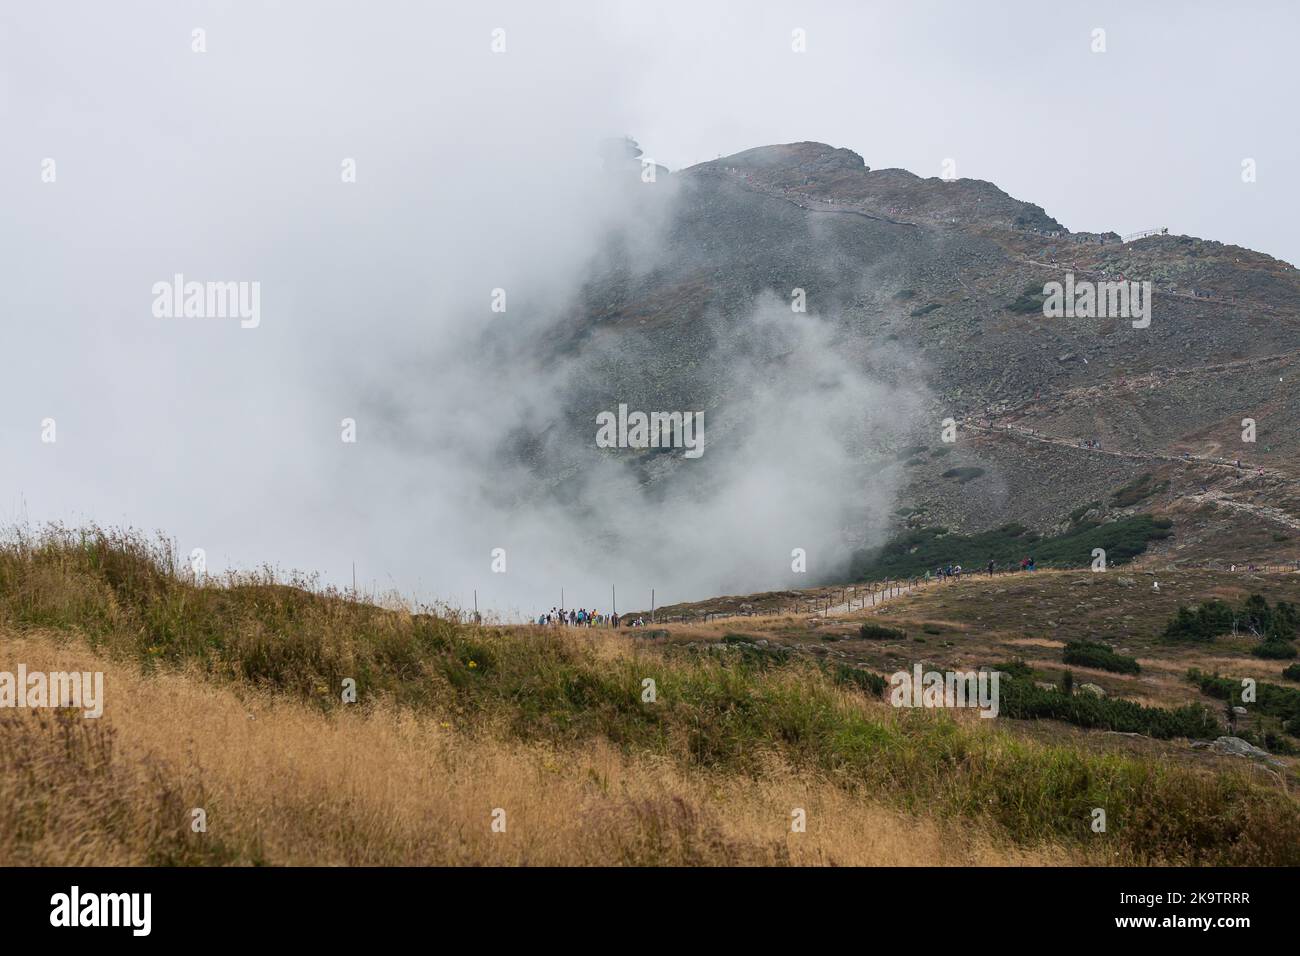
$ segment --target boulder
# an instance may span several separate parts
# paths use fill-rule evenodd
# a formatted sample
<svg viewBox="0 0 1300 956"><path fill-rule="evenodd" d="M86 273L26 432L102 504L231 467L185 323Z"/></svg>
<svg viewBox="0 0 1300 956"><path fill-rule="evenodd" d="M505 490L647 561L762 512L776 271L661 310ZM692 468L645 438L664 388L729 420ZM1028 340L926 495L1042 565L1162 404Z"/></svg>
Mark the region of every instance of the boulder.
<svg viewBox="0 0 1300 956"><path fill-rule="evenodd" d="M1269 753L1236 736L1220 736L1210 745L1210 749L1217 753L1232 755L1264 760L1273 763L1278 763Z"/></svg>

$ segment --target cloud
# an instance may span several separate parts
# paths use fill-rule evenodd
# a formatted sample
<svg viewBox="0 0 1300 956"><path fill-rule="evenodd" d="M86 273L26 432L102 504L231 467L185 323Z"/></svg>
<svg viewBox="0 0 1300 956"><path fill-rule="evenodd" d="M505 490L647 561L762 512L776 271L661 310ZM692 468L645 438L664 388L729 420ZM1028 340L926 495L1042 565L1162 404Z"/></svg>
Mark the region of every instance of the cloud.
<svg viewBox="0 0 1300 956"><path fill-rule="evenodd" d="M964 175L988 176L1072 224L1065 202L1132 209L1133 228L1164 221L1144 198L1153 181L1212 232L1218 210L1232 208L1233 236L1266 223L1241 196L1233 152L1218 200L1164 174L1223 136L1187 111L1176 86L1145 83L1143 69L1176 76L1179 56L1200 57L1201 17L1184 18L1178 42L1156 58L1140 55L1143 24L1114 12L1108 61L1077 53L1064 84L1027 102L1020 61L987 50L1028 49L1038 36L1062 57L1087 48L1068 21L1011 17L987 25L994 47L970 17L885 17L832 6L801 23L780 3L743 18L685 7L402 4L148 5L126 9L89 3L21 7L0 37L0 101L9 145L0 155L0 259L8 266L0 294L8 362L0 384L0 517L127 523L174 533L182 551L204 546L212 568L273 561L347 583L355 560L360 581L412 592L528 613L566 593L571 603L603 604L608 583L669 600L783 584L793 546L809 549L810 574L831 569L852 539L877 537L898 477L880 453L913 424L925 397L894 371L912 359L849 329L842 296L795 317L781 298L707 309L680 348L651 329L593 324L590 306L612 301L595 277L616 269L630 294L688 270L696 250L677 245L675 177L633 192L601 176L604 138L642 130L649 155L678 164L768 142L818 139L857 149L875 168L900 163L927 175L952 154ZM1132 126L1165 115L1181 136L1146 142L1145 160L1084 191L1078 177L1095 175L1095 153L1083 147L1025 167L1024 120L1082 111ZM650 412L675 399L706 411L707 452L697 463L602 452L594 447L594 412L624 399ZM153 318L151 286L179 272L194 280L260 282L262 323ZM1267 96L1234 99L1232 124L1273 130L1250 150L1265 172L1294 144L1294 130L1251 120L1272 110ZM875 272L861 276L859 290L881 310L894 290ZM849 269L827 233L803 237L824 247L827 272ZM1251 69L1222 71L1262 90L1255 66L1286 61L1252 54ZM806 59L788 52L791 26L809 28ZM509 545L509 573L490 574L490 547ZM1285 177L1262 178L1257 196L1293 187ZM1136 82L1152 109L1125 111ZM44 418L57 419L58 443L39 441ZM357 420L357 444L340 442L342 419ZM988 125L988 116L1019 117L1015 131ZM57 182L40 182L44 158L56 160ZM205 28L207 53L192 52L193 28ZM489 309L496 288L507 290L507 313ZM506 53L490 50L495 27L506 29ZM341 181L344 161L356 161L356 183ZM1120 128L1099 140L1143 139Z"/></svg>

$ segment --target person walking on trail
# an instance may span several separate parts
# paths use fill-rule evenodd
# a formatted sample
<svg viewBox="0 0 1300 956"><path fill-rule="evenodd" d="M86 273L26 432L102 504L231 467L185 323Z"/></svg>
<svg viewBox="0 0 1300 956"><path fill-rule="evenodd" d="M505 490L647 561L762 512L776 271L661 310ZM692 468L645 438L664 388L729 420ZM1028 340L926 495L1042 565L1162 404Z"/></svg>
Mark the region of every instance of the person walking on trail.
<svg viewBox="0 0 1300 956"><path fill-rule="evenodd" d="M994 572L995 563L991 558L987 565L987 572L989 577L993 576Z"/></svg>

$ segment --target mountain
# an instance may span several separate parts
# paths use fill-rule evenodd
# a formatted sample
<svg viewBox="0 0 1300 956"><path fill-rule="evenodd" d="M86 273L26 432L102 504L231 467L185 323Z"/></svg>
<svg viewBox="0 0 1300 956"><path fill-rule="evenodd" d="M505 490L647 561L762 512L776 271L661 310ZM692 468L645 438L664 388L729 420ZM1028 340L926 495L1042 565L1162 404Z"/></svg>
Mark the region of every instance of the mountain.
<svg viewBox="0 0 1300 956"><path fill-rule="evenodd" d="M1172 516L1175 533L1155 547L1171 561L1293 561L1300 524L1300 275L1293 266L1249 249L1162 231L1126 242L1116 233L1074 233L1038 207L981 180L922 178L898 169L872 170L852 151L806 142L753 149L641 182L633 153L626 159L628 188L659 190L668 199L652 213L659 238L653 252L638 248L635 236L614 237L570 310L554 352L584 357L567 387L566 424L547 432L522 430L508 450L554 490L587 465L590 441L569 440L589 430L593 414L621 403L648 409L707 409L713 450L742 433L751 442L769 420L742 409L763 402L761 382L785 380L810 393L826 389L828 414L841 414L845 375L860 372L881 389L861 407L864 430L847 444L864 466L852 481L891 487L894 507L874 518L876 536L920 525L974 533L1016 521L1042 534L1066 528L1083 513L1101 523L1142 511ZM1050 318L1044 314L1044 286L1069 274L1078 282L1123 280L1151 283L1150 326L1139 329L1128 317ZM659 449L624 449L618 460L645 487L708 489L711 474ZM846 537L868 541L871 515L846 514ZM814 348L837 357L852 373L808 358ZM807 314L791 313L796 290L804 290ZM1254 419L1255 442L1243 442L1243 419ZM815 322L817 341L789 329ZM954 442L943 441L943 421L957 422ZM779 448L787 447L788 423L781 422Z"/></svg>

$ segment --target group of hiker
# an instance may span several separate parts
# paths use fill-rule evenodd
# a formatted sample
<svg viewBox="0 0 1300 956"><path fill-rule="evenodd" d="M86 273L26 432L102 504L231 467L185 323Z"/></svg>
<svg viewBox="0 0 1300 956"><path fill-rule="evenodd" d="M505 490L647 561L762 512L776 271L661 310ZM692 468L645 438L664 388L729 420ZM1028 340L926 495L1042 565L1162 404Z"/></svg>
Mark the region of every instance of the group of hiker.
<svg viewBox="0 0 1300 956"><path fill-rule="evenodd" d="M554 607L548 612L540 615L535 622L540 626L593 627L608 627L617 628L621 626L638 627L645 625L644 619L640 617L633 619L626 615L621 617L616 613L609 614L585 608L571 609Z"/></svg>
<svg viewBox="0 0 1300 956"><path fill-rule="evenodd" d="M1088 439L1081 439L1079 442L1079 447L1098 450L1101 450L1102 446L1100 440Z"/></svg>
<svg viewBox="0 0 1300 956"><path fill-rule="evenodd" d="M619 620L617 615L607 615L601 612L584 608L574 609L568 609L553 607L550 611L539 616L537 623L543 626L593 627L608 624L614 627L619 626Z"/></svg>
<svg viewBox="0 0 1300 956"><path fill-rule="evenodd" d="M960 564L947 564L937 567L933 575L939 579L952 578L960 579L964 574L969 575L977 572L971 569L963 569ZM1022 571L1036 571L1035 558L1028 556L1021 560L1018 567ZM993 576L996 569L996 564L994 560L990 559L987 564L985 570L988 576ZM931 576L931 572L927 571L925 576L928 581Z"/></svg>

